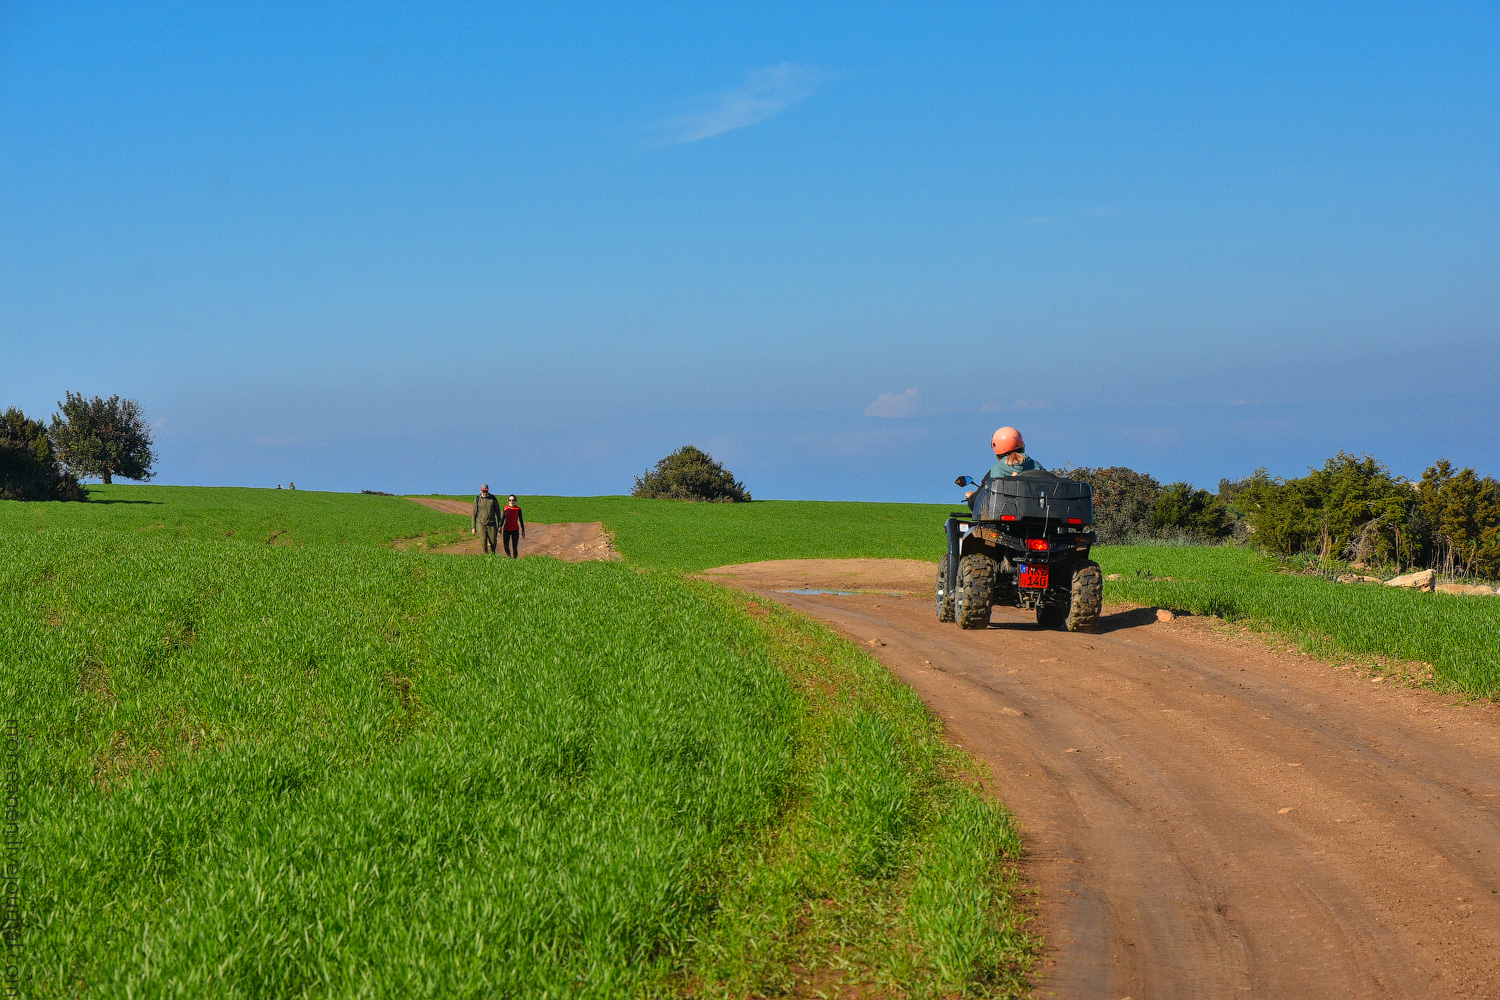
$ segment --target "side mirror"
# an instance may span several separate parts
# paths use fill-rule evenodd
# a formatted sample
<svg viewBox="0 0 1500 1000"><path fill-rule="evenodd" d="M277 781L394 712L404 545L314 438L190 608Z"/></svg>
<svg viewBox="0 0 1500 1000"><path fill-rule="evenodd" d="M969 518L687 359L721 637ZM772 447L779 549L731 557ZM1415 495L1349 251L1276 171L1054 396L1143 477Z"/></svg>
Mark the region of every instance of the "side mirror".
<svg viewBox="0 0 1500 1000"><path fill-rule="evenodd" d="M971 485L975 485L975 481L968 476L960 476L955 479L955 485L961 487Z"/></svg>

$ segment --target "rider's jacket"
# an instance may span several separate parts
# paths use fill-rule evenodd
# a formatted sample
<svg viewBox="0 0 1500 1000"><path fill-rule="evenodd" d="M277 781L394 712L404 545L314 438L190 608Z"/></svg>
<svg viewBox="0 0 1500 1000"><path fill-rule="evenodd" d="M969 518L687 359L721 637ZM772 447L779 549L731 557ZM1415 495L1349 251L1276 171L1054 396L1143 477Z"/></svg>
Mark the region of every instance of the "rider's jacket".
<svg viewBox="0 0 1500 1000"><path fill-rule="evenodd" d="M981 481L981 485L989 480L1010 477L1026 471L1039 470L1045 471L1040 464L1028 456L1020 463L1013 465L1008 464L1003 458L997 458L994 465Z"/></svg>
<svg viewBox="0 0 1500 1000"><path fill-rule="evenodd" d="M1032 458L1026 456L1021 463L1014 465L1007 464L1003 458L998 458L995 464L979 483L977 487L982 488L985 484L994 479L1010 477L1022 472L1036 470L1046 471ZM977 490L969 494L965 501L969 508L973 511L977 495Z"/></svg>

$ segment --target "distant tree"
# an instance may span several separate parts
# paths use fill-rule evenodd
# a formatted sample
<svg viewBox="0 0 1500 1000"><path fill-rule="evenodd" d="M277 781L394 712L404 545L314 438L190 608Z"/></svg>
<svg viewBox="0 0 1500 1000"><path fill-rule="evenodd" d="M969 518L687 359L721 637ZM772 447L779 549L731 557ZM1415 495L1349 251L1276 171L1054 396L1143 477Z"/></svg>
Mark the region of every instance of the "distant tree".
<svg viewBox="0 0 1500 1000"><path fill-rule="evenodd" d="M71 472L80 477L99 477L104 484L110 484L115 476L144 481L152 478L155 459L150 428L138 402L115 395L107 399L98 396L88 399L81 394L67 392L65 401L58 404L61 412L53 414L50 435L60 459Z"/></svg>
<svg viewBox="0 0 1500 1000"><path fill-rule="evenodd" d="M84 500L86 495L75 477L60 467L45 426L41 421L28 419L20 409L11 407L0 416L0 499L17 500Z"/></svg>
<svg viewBox="0 0 1500 1000"><path fill-rule="evenodd" d="M1447 572L1477 573L1492 578L1500 576L1500 483L1490 477L1479 477L1471 467L1455 472L1451 462L1444 458L1425 471L1417 490L1417 504L1432 534L1432 562Z"/></svg>
<svg viewBox="0 0 1500 1000"><path fill-rule="evenodd" d="M742 484L707 453L691 445L686 445L659 461L653 469L636 478L631 495L636 497L718 502L747 502L752 498Z"/></svg>
<svg viewBox="0 0 1500 1000"><path fill-rule="evenodd" d="M1263 467L1250 476L1234 480L1224 478L1220 479L1216 496L1226 509L1230 534L1239 540L1245 540L1252 533L1247 512L1240 501L1248 487L1256 480L1256 476L1266 477L1266 471Z"/></svg>
<svg viewBox="0 0 1500 1000"><path fill-rule="evenodd" d="M1224 503L1206 490L1196 489L1187 482L1176 482L1165 487L1159 496L1153 515L1152 526L1159 533L1176 531L1202 540L1215 540L1225 538L1230 532L1229 511Z"/></svg>
<svg viewBox="0 0 1500 1000"><path fill-rule="evenodd" d="M1153 520L1162 488L1152 476L1123 467L1091 468L1066 466L1058 472L1067 478L1089 483L1093 489L1095 527L1101 542L1115 544L1150 535L1154 532Z"/></svg>
<svg viewBox="0 0 1500 1000"><path fill-rule="evenodd" d="M1250 476L1235 480L1221 478L1218 485L1217 496L1220 501L1230 508L1234 507L1237 499L1249 485L1254 477ZM1264 468L1256 470L1258 475L1265 472Z"/></svg>

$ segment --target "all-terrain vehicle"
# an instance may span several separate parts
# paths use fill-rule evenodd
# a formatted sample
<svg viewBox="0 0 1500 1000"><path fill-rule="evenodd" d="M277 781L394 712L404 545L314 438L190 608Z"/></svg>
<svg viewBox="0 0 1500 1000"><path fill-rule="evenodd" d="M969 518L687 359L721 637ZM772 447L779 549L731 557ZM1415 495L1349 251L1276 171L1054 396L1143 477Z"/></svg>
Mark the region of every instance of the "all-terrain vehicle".
<svg viewBox="0 0 1500 1000"><path fill-rule="evenodd" d="M939 563L936 585L936 608L939 621L955 621L965 629L985 628L989 625L992 606L999 604L1035 610L1039 625L1079 632L1094 631L1102 608L1102 575L1098 565L1088 557L1097 538L1093 528L1093 499L1090 485L1034 470L978 484L965 475L955 480L956 486L976 486L969 512L954 513L946 522L948 550Z"/></svg>

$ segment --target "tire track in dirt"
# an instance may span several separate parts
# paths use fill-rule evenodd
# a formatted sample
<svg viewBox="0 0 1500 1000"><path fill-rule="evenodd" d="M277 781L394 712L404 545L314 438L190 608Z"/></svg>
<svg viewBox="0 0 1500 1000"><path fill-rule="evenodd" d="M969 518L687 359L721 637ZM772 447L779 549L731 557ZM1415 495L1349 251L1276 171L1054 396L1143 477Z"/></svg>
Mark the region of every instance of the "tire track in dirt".
<svg viewBox="0 0 1500 1000"><path fill-rule="evenodd" d="M798 595L777 590L818 585L833 561L819 561L820 573L785 572L779 589L765 571L731 566L710 575L818 618L871 651L944 719L951 737L991 767L990 785L1022 823L1048 956L1036 996L1081 998L1500 997L1500 713L1494 705L1461 705L1429 692L1373 684L1358 674L1217 632L1202 618L1159 624L1150 608L1110 613L1095 636L1039 630L1030 614L997 608L990 630L968 632L936 622L929 597Z"/></svg>

